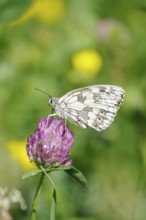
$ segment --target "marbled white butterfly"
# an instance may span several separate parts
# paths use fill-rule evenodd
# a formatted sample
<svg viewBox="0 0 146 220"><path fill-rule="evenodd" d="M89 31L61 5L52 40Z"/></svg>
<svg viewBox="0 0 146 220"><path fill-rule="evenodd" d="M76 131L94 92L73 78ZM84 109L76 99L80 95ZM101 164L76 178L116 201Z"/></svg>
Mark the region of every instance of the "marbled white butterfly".
<svg viewBox="0 0 146 220"><path fill-rule="evenodd" d="M110 126L110 125L113 121L119 107L123 100L124 95L124 91L121 87L109 85L92 85L94 86L90 86L73 90L69 92L60 98L52 98L54 97L49 98L49 105L51 105L52 106L55 113L50 116L57 115L58 115L62 118L64 118L83 128L90 127L95 129L99 131L103 130Z"/></svg>

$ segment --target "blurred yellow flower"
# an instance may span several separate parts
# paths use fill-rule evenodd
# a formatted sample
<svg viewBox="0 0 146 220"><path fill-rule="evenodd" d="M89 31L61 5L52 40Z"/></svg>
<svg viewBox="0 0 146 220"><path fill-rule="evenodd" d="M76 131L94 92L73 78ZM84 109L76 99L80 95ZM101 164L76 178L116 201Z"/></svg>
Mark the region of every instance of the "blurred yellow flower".
<svg viewBox="0 0 146 220"><path fill-rule="evenodd" d="M53 22L59 19L62 14L64 10L64 0L36 0L35 7L35 17L43 21Z"/></svg>
<svg viewBox="0 0 146 220"><path fill-rule="evenodd" d="M21 141L14 140L9 142L8 141L7 146L9 151L14 159L20 163L24 169L24 170L28 171L29 170L36 169L36 166L31 163L30 163L29 159L27 155L26 148L26 142L25 140Z"/></svg>
<svg viewBox="0 0 146 220"><path fill-rule="evenodd" d="M24 13L21 17L14 21L9 23L9 25L17 25L23 23L32 18L35 19L45 22L50 23L56 22L60 17L63 14L64 10L64 0L33 0L33 1L31 5Z"/></svg>
<svg viewBox="0 0 146 220"><path fill-rule="evenodd" d="M100 70L102 66L103 62L101 55L95 50L90 49L87 49L80 51L74 54L72 58L72 64L75 70L80 73L83 77L89 79L95 76Z"/></svg>

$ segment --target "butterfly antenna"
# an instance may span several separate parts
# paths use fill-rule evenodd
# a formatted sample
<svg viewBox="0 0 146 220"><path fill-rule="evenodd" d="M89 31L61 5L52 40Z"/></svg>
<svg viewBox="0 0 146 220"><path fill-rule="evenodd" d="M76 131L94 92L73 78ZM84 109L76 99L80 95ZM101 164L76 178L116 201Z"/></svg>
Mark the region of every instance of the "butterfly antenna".
<svg viewBox="0 0 146 220"><path fill-rule="evenodd" d="M38 88L34 88L34 89L39 91L45 94L50 97L52 96L48 93Z"/></svg>

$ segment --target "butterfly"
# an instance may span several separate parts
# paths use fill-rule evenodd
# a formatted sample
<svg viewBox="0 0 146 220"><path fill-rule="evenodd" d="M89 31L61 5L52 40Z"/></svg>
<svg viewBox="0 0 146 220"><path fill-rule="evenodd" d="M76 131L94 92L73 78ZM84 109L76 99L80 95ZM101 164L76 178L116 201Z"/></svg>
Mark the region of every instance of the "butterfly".
<svg viewBox="0 0 146 220"><path fill-rule="evenodd" d="M62 118L67 119L71 122L83 128L90 127L98 131L101 131L109 127L110 125L113 121L121 103L122 103L124 96L125 92L124 91L121 87L112 85L95 85L91 86L85 87L74 90L73 90L67 93L60 98L56 98L50 97L48 102L52 107L55 113L50 116L58 115Z"/></svg>

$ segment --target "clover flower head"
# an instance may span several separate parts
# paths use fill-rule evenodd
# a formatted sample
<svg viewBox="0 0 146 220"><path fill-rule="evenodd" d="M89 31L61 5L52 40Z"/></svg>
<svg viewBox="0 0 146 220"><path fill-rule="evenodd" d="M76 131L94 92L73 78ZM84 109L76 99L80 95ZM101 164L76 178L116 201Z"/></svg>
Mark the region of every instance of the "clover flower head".
<svg viewBox="0 0 146 220"><path fill-rule="evenodd" d="M31 162L35 163L39 168L41 165L45 168L50 167L58 167L62 165L66 166L70 166L72 162L72 161L69 157L70 150L71 150L74 139L73 134L66 125L63 124L63 119L60 118L55 120L54 121L52 117L49 116L46 118L41 119L36 130L35 131L33 137L32 135L28 138L26 147L28 156Z"/></svg>

